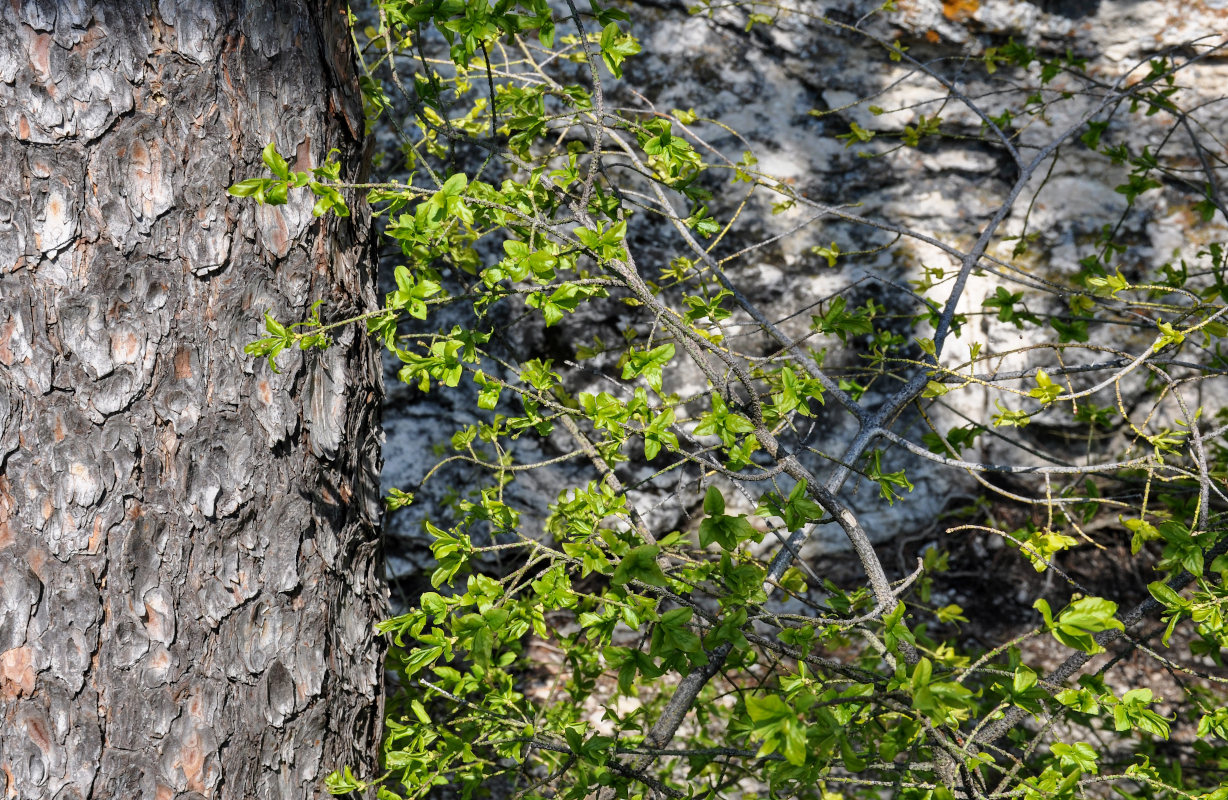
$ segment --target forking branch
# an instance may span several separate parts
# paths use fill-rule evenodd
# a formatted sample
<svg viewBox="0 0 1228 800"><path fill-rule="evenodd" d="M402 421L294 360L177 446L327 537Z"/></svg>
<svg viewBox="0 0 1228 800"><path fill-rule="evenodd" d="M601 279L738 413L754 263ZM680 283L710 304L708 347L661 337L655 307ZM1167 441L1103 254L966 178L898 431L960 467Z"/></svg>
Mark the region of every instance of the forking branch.
<svg viewBox="0 0 1228 800"><path fill-rule="evenodd" d="M854 23L779 2L701 3L697 11L743 47L776 47L765 28L883 62L881 86L817 114L850 151L888 172L953 142L1002 159L1001 179L959 228L936 231L822 179L805 186L761 167L754 142L717 117L671 108L631 73L642 46L626 13L611 7L459 0L450 3L380 3L377 26L354 37L372 57L365 85L371 124L395 115L402 174L370 185L309 184L271 156L273 176L242 183L259 201L284 203L290 188L367 194L397 250L396 288L363 320L400 364L399 379L423 391L449 391L469 406L417 496L448 480L460 488L423 516L434 559L431 588L383 626L402 648L394 663L404 686L433 688L395 700L386 748L387 796L421 796L443 781L473 787L499 780L527 796L732 796L758 785L800 796L829 797L826 781L867 798L891 787L915 797L1062 796L1108 781L1126 794L1139 784L1196 797L1199 783L1149 743L1178 724L1228 735L1202 689L1181 683L1190 723L1161 715L1148 692L1116 693L1100 674L1077 674L1095 654L1128 640L1122 632L1150 613L1198 659L1224 645L1224 480L1228 467L1218 406L1203 400L1228 367L1218 350L1228 289L1224 246L1210 243L1180 263L1149 264L1121 231L1152 195L1183 197L1208 222L1221 215L1222 148L1197 115L1207 105L1179 82L1225 45L1196 39L1107 76L1071 53L1048 54L1012 41L986 48L978 59L929 57L885 32L897 23L890 7ZM947 556L930 549L894 577L882 554L896 515L939 483L984 488L985 499L954 510L953 536L982 532L1015 551L1023 570L1057 577L1000 643L961 638L964 608L935 600ZM1028 225L1072 152L1121 170L1119 219L1088 240L1074 269L1045 269ZM1115 547L1156 572L1146 601L1113 596L1073 564ZM284 346L326 346L327 321L275 327L251 350L272 360ZM1062 725L1148 749L1149 761L1111 772L1113 751L1061 740ZM829 576L815 545L836 525L863 576ZM1046 676L1029 664L1041 642L1062 650L1064 666ZM748 267L786 252L777 288L758 283ZM561 489L536 509L516 488L534 476ZM535 686L535 647L561 654L545 687ZM328 785L338 794L375 785L341 772ZM1159 133L1155 149L1131 138L1141 118ZM585 459L586 472L555 473Z"/></svg>

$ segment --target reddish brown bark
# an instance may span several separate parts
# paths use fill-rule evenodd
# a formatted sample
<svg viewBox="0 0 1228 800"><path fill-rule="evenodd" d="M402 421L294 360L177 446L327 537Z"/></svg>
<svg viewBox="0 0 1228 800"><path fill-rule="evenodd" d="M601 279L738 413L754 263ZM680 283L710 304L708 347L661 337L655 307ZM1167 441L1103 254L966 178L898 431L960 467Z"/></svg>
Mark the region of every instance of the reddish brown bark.
<svg viewBox="0 0 1228 800"><path fill-rule="evenodd" d="M314 300L325 299L326 315L352 313L373 304L365 206L351 220L313 219L309 197L275 209L225 195L229 183L264 172L258 152L270 140L301 169L319 164L334 147L350 177L360 168L363 125L344 20L336 3L228 3L223 0L46 2L0 4L0 558L0 798L315 798L326 771L347 762L370 767L381 721L381 645L372 632L385 598L378 542L378 356L361 333L347 330L328 353L283 353L278 375L241 352L261 327L265 308L283 320L301 318Z"/></svg>

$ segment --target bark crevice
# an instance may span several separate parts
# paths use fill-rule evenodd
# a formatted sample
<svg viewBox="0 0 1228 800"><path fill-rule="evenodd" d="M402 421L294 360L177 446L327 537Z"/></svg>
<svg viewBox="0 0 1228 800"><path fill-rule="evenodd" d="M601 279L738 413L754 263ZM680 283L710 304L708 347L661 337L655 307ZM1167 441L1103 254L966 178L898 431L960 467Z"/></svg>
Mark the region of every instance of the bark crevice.
<svg viewBox="0 0 1228 800"><path fill-rule="evenodd" d="M255 4L243 12L225 1L0 5L0 199L0 268L0 796L22 798L317 797L324 774L346 762L371 770L378 741L383 645L372 630L386 605L378 531L379 403L382 391L378 354L360 332L346 331L329 354L284 353L279 375L242 352L262 328L265 309L284 321L302 319L317 298L345 308L373 308L368 209L356 203L350 219L313 219L305 196L281 207L260 206L224 193L239 178L265 174L259 151L273 140L300 169L318 165L336 147L347 179L363 172L362 115L343 18L336 3Z"/></svg>

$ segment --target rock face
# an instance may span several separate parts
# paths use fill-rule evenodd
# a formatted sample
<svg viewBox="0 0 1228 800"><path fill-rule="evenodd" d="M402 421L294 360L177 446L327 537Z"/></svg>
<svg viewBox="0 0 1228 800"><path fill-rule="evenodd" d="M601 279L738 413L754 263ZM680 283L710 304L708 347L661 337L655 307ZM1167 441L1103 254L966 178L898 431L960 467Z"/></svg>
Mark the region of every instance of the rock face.
<svg viewBox="0 0 1228 800"><path fill-rule="evenodd" d="M735 9L688 16L685 3L656 0L628 8L644 53L627 60L625 78L611 89L629 105L687 109L730 126L741 138L711 126L699 127L712 146L736 159L747 149L758 158L757 169L816 201L853 207L857 214L967 249L1020 173L1001 147L978 142L984 122L959 102L944 103L948 90L907 63L890 61L883 46L845 29L882 4L857 2L800 3L768 24L757 24ZM1228 21L1228 3L1212 2L898 0L898 11L868 20L864 27L884 42L900 41L916 59L953 78L957 90L993 117L1021 104L1027 92L987 81L983 64L988 48L1017 43L1047 54L1086 58L1088 72L1101 86L1035 114L1006 122L1021 159L1030 159L1067 127L1080 123L1114 84L1142 80L1149 59L1175 55L1185 64L1177 75L1198 136L1222 149L1228 129L1228 104L1219 102L1228 83L1228 63L1218 45ZM1074 140L1039 170L1002 225L1001 236L1027 236L1027 252L1014 256L1015 239L995 243L989 255L1020 265L1038 281L1064 281L1107 225L1132 246L1123 269L1149 273L1176 257L1193 260L1199 249L1225 235L1222 215L1205 224L1191 209L1202 193L1201 178L1177 180L1140 198L1130 212L1118 187L1130 171ZM746 245L783 236L730 265L730 277L776 319L812 305L851 285L850 305L872 298L891 309L930 268L951 271L958 263L939 248L910 240L893 249L843 260L833 269L810 248L836 241L843 252L881 248L892 236L870 227L832 219L787 236L811 212L799 205L776 213L762 196L753 198L719 252L731 253ZM467 420L473 397L455 392L418 393L401 386L390 391L384 413L388 435L382 486L415 489L435 458L423 457ZM891 507L878 500L877 487L854 478L844 495L877 542L926 532L952 500L969 499L979 490L966 474L893 452L888 457L906 469L917 489ZM1196 168L1207 159L1170 114L1145 115L1122 112L1094 117L1105 122L1104 139ZM403 543L392 569L410 575L430 560L420 544L421 518L469 480L464 469L453 468L420 489L416 505L389 518L389 532ZM981 323L982 301L1008 282L993 272L973 276L959 308L991 352L1014 350L1054 337L1052 329L1015 330ZM588 466L577 459L515 481L507 491L526 513L525 528L535 527L560 488L590 480ZM961 415L984 422L994 411L989 394L972 387L955 394L935 422L959 425ZM951 136L936 138L920 148L895 148L886 135L936 113ZM837 454L856 432L855 420L832 409L821 423L823 452ZM609 318L571 324L556 339L572 344L617 334L624 319ZM1027 464L1031 457L989 435L980 438L968 458ZM843 535L834 526L808 545L816 553L848 547ZM690 491L691 501L661 518L664 525L683 526L702 495ZM515 344L559 355L570 348L531 337ZM851 146L847 137L853 124L884 136ZM1048 100L1078 82L1060 73L1045 89ZM713 207L728 215L741 199L735 185ZM636 245L667 262L672 253L646 239ZM586 391L601 382L576 371L573 388ZM967 348L957 341L946 353L952 365L966 358ZM917 440L924 430L905 418L897 429ZM940 305L947 299L944 286L920 290ZM1038 67L1016 72L1019 84L1038 81ZM1005 356L994 367L1023 366L1023 356ZM1065 300L1060 291L1035 308L1044 311ZM804 313L788 329L796 335L808 331ZM549 458L550 452L525 450L527 459ZM670 496L663 488L648 498L650 505Z"/></svg>
<svg viewBox="0 0 1228 800"><path fill-rule="evenodd" d="M117 2L0 5L0 437L0 795L9 798L316 798L325 773L349 761L371 766L380 731L382 646L372 630L385 605L378 539L378 359L368 339L347 331L333 351L282 355L280 375L244 353L268 310L281 319L304 316L317 298L344 314L373 304L365 205L350 220L312 219L309 200L275 208L226 195L228 184L264 172L259 151L271 140L301 169L318 165L337 147L345 175L359 175L362 120L345 22L337 4Z"/></svg>

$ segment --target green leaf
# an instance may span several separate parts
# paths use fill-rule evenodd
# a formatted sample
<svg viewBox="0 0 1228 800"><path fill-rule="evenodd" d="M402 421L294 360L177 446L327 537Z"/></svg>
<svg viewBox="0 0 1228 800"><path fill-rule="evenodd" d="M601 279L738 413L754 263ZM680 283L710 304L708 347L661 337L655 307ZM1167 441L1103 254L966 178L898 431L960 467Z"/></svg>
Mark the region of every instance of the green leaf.
<svg viewBox="0 0 1228 800"><path fill-rule="evenodd" d="M663 369L673 357L675 353L675 346L671 343L667 343L648 350L634 350L629 353L627 360L623 367L622 378L628 380L637 376L643 376L651 388L658 393L662 391Z"/></svg>
<svg viewBox="0 0 1228 800"><path fill-rule="evenodd" d="M277 151L274 143L270 142L262 151L262 159L265 164L275 176L281 179L286 180L290 178L288 163Z"/></svg>
<svg viewBox="0 0 1228 800"><path fill-rule="evenodd" d="M760 541L763 535L755 530L744 516L735 517L723 515L709 516L701 523L699 533L700 544L705 547L714 542L727 551L732 551L742 542L748 540Z"/></svg>
<svg viewBox="0 0 1228 800"><path fill-rule="evenodd" d="M888 501L889 505L893 505L895 500L902 496L896 490L897 486L910 492L915 488L907 478L904 469L889 473L883 471L881 460L883 454L881 449L876 449L866 454L867 461L866 476L879 484L881 496Z"/></svg>
<svg viewBox="0 0 1228 800"><path fill-rule="evenodd" d="M345 766L341 771L334 771L325 778L325 787L332 795L340 795L367 790L368 784L355 778L349 766Z"/></svg>
<svg viewBox="0 0 1228 800"><path fill-rule="evenodd" d="M996 288L994 296L983 300L983 306L987 308L998 308L997 320L1004 322L1010 322L1018 328L1023 328L1025 323L1040 324L1041 320L1038 316L1027 311L1023 303L1023 292L1011 292L1000 286Z"/></svg>
<svg viewBox="0 0 1228 800"><path fill-rule="evenodd" d="M252 196L262 191L267 182L267 179L253 178L234 183L226 191L233 196L244 197Z"/></svg>
<svg viewBox="0 0 1228 800"><path fill-rule="evenodd" d="M662 413L658 415L644 428L644 447L645 457L651 461L657 456L663 447L668 447L672 452L678 449L678 439L676 434L668 428L674 424L675 416L673 409L668 409Z"/></svg>
<svg viewBox="0 0 1228 800"><path fill-rule="evenodd" d="M1012 689L1014 693L1023 693L1035 686L1038 680L1037 674L1031 669L1024 665L1020 665L1015 671L1012 684Z"/></svg>
<svg viewBox="0 0 1228 800"><path fill-rule="evenodd" d="M843 296L832 299L826 312L820 315L812 315L812 326L821 333L838 335L842 343L848 344L848 337L874 333L873 319L880 309L872 299L864 305L852 311L847 311L847 301Z"/></svg>
<svg viewBox="0 0 1228 800"><path fill-rule="evenodd" d="M764 696L748 696L745 701L746 709L752 723L752 732L758 738L763 739L764 743L758 753L759 757L769 755L779 749L783 750L786 760L795 766L805 766L807 753L805 729L794 710L778 695L771 694Z"/></svg>
<svg viewBox="0 0 1228 800"><path fill-rule="evenodd" d="M1043 599L1037 599L1033 605L1044 616L1045 626L1058 641L1069 647L1091 654L1104 653L1104 648L1094 640L1093 634L1112 629L1124 630L1124 625L1115 616L1117 609L1116 603L1099 597L1084 597L1076 600L1062 612L1055 621L1047 602Z"/></svg>
<svg viewBox="0 0 1228 800"><path fill-rule="evenodd" d="M1098 773L1098 763L1099 754L1091 745L1085 742L1077 742L1072 745L1058 742L1050 746L1051 753L1059 759L1059 765L1065 770L1073 769L1080 773L1087 773L1094 774Z"/></svg>
<svg viewBox="0 0 1228 800"><path fill-rule="evenodd" d="M414 648L400 661L401 667L404 672L405 677L411 677L438 659L443 654L443 648L438 646L423 648Z"/></svg>
<svg viewBox="0 0 1228 800"><path fill-rule="evenodd" d="M967 622L970 620L962 614L963 608L957 604L949 604L940 608L936 609L936 615L940 622L947 624L955 622Z"/></svg>
<svg viewBox="0 0 1228 800"><path fill-rule="evenodd" d="M599 41L599 45L602 59L614 78L622 78L622 64L627 57L641 52L641 46L634 38L629 35L622 34L616 23L610 22L603 30Z"/></svg>
<svg viewBox="0 0 1228 800"><path fill-rule="evenodd" d="M308 185L310 189L318 198L312 212L314 216L319 217L331 210L340 217L348 217L350 212L344 199L336 188L316 181L311 181Z"/></svg>
<svg viewBox="0 0 1228 800"><path fill-rule="evenodd" d="M1043 369L1038 371L1036 378L1037 383L1037 387L1029 391L1029 396L1036 398L1044 405L1050 405L1061 394L1062 388L1060 385L1054 383Z"/></svg>
<svg viewBox="0 0 1228 800"><path fill-rule="evenodd" d="M1189 601L1184 600L1181 596L1165 583L1157 581L1149 584L1147 588L1150 594L1158 601L1169 608L1183 608L1189 606Z"/></svg>
<svg viewBox="0 0 1228 800"><path fill-rule="evenodd" d="M479 385L478 407L487 410L492 410L497 407L503 384L499 381L490 378L480 371L474 374L474 381Z"/></svg>
<svg viewBox="0 0 1228 800"><path fill-rule="evenodd" d="M684 607L671 610L662 615L654 631L652 651L664 655L673 652L698 653L702 652L702 644L698 636L687 627L693 615L693 609Z"/></svg>
<svg viewBox="0 0 1228 800"><path fill-rule="evenodd" d="M623 585L633 580L638 580L649 585L660 587L667 587L667 579L656 560L660 552L660 547L653 545L644 545L632 549L620 562L611 579L611 583L615 585Z"/></svg>
<svg viewBox="0 0 1228 800"><path fill-rule="evenodd" d="M1080 136L1080 140L1090 149L1095 150L1099 148L1101 137L1109 125L1109 121L1092 121L1088 123L1088 129Z"/></svg>
<svg viewBox="0 0 1228 800"><path fill-rule="evenodd" d="M1022 410L1011 410L1006 408L997 400L995 400L995 405L1000 412L992 416L993 424L995 428L1004 426L1021 428L1027 426L1030 422L1030 414Z"/></svg>
<svg viewBox="0 0 1228 800"><path fill-rule="evenodd" d="M1166 322L1161 322L1157 324L1160 331L1160 335L1153 347L1153 351L1158 351L1169 345L1179 345L1185 340L1185 334L1177 330L1170 324Z"/></svg>
<svg viewBox="0 0 1228 800"><path fill-rule="evenodd" d="M790 530L797 530L802 527L808 522L817 521L823 518L825 514L823 507L811 500L808 494L808 485L806 481L799 481L793 488L785 501L781 502L779 496L774 493L768 493L764 498L764 505L773 514L783 517L786 527Z"/></svg>
<svg viewBox="0 0 1228 800"><path fill-rule="evenodd" d="M910 686L914 694L929 685L932 677L932 662L926 657L922 657L916 665L910 678Z"/></svg>
<svg viewBox="0 0 1228 800"><path fill-rule="evenodd" d="M458 195L465 191L468 184L467 177L464 173L457 173L447 179L441 188L441 193L445 195Z"/></svg>
<svg viewBox="0 0 1228 800"><path fill-rule="evenodd" d="M672 109L670 113L680 122L686 125L693 124L698 118L698 116L693 108L684 111L679 109Z"/></svg>
<svg viewBox="0 0 1228 800"><path fill-rule="evenodd" d="M872 130L868 130L863 128L855 122L850 122L850 133L837 135L836 139L841 139L845 140L845 148L849 147L856 143L865 143L870 141L875 137L876 132ZM829 262L829 266L834 266L834 256L838 254L838 249L834 253L832 261Z"/></svg>
<svg viewBox="0 0 1228 800"><path fill-rule="evenodd" d="M1087 279L1088 286L1097 294L1101 296L1116 296L1116 294L1130 288L1130 284L1125 278L1119 269L1115 275L1102 277L1092 277Z"/></svg>

